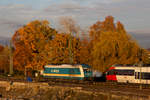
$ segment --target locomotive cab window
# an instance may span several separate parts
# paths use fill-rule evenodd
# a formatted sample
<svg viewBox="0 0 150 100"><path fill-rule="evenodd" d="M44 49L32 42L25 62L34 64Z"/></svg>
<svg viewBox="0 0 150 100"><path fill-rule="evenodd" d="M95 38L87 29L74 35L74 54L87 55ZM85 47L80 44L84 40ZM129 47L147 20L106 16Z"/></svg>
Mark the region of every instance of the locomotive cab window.
<svg viewBox="0 0 150 100"><path fill-rule="evenodd" d="M91 70L89 69L85 68L87 69L83 69L85 73L86 72L89 72Z"/></svg>

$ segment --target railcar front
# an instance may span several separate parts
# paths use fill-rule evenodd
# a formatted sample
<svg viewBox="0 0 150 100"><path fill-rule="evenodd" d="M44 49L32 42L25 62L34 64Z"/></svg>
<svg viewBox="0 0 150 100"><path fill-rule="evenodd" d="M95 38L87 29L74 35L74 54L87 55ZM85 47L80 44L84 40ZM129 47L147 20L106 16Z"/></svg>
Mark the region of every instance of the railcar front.
<svg viewBox="0 0 150 100"><path fill-rule="evenodd" d="M131 67L123 66L125 67L121 66L113 66L115 67L110 67L110 68L106 73L106 77L107 81L124 82L127 83L135 83L135 68L137 67Z"/></svg>

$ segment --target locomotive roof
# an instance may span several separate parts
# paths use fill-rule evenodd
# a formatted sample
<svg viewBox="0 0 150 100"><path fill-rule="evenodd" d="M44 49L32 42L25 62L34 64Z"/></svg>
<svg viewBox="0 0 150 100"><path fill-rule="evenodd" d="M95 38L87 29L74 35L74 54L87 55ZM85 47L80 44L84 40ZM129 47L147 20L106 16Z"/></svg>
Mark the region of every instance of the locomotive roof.
<svg viewBox="0 0 150 100"><path fill-rule="evenodd" d="M80 64L84 67L82 68L90 68L92 67L86 64Z"/></svg>
<svg viewBox="0 0 150 100"><path fill-rule="evenodd" d="M73 65L67 64L64 64L60 65L46 65L43 67L48 68L79 68L79 65Z"/></svg>
<svg viewBox="0 0 150 100"><path fill-rule="evenodd" d="M75 65L71 64L62 64L58 65L54 64L51 64L43 66L46 68L79 68L79 66L82 66L84 68L90 68L92 67L86 64L73 64Z"/></svg>

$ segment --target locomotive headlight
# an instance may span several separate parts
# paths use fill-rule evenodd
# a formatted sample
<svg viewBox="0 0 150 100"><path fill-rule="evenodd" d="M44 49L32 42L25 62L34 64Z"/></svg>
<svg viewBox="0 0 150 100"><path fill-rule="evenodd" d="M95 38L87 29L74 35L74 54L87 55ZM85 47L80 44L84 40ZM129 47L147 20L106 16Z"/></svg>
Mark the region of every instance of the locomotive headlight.
<svg viewBox="0 0 150 100"><path fill-rule="evenodd" d="M40 75L43 75L44 70L41 70L40 73Z"/></svg>

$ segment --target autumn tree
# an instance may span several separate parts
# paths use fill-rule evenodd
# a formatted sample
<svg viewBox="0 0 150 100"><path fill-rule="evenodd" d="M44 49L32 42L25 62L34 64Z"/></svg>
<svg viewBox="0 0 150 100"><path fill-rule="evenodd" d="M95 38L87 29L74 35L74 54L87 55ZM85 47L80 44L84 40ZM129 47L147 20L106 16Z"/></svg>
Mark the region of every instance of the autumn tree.
<svg viewBox="0 0 150 100"><path fill-rule="evenodd" d="M66 34L70 34L68 38L69 38L69 51L70 59L73 58L72 61L73 59L73 63L77 63L77 62L81 64L83 63L84 64L89 64L90 60L90 55L89 40L86 35L88 33L85 33L85 30L81 29L79 25L77 24L73 18L69 17L61 17L59 22L60 24L60 29L64 31L61 32L64 32ZM74 48L75 45L78 48ZM78 59L78 61L75 60ZM71 46L74 45L73 47ZM78 46L76 45L78 44ZM72 62L71 60L70 62ZM78 40L78 43L77 42Z"/></svg>
<svg viewBox="0 0 150 100"><path fill-rule="evenodd" d="M1 53L4 49L4 46L0 45L0 51Z"/></svg>
<svg viewBox="0 0 150 100"><path fill-rule="evenodd" d="M89 38L87 35L87 32L86 34L83 30L81 34L81 40L80 38L81 42L81 46L79 52L80 50L79 55L80 55L79 58L81 64L87 64L91 65L91 54L90 56L91 47L90 43Z"/></svg>
<svg viewBox="0 0 150 100"><path fill-rule="evenodd" d="M33 68L31 69L36 70L41 69L42 65L44 65L46 61L45 60L46 57L43 57L43 53L45 52L45 45L50 42L49 41L53 39L56 33L57 33L55 29L54 29L49 26L49 22L45 20L41 21L37 20L35 20L20 28L16 31L12 39L15 47L14 58L14 67L17 69L24 70L26 68Z"/></svg>
<svg viewBox="0 0 150 100"><path fill-rule="evenodd" d="M114 18L111 16L107 16L109 17L106 17L104 21L100 22L102 21L98 21L90 27L90 32L89 30L90 35L89 33L91 41L97 41L100 36L102 32L111 31L115 31L116 29L114 22Z"/></svg>
<svg viewBox="0 0 150 100"><path fill-rule="evenodd" d="M9 60L10 62L9 54L10 50L8 46L4 46L0 45L0 71L6 74L7 73L9 72Z"/></svg>
<svg viewBox="0 0 150 100"><path fill-rule="evenodd" d="M117 22L117 25L114 24L114 20L113 17L109 16L108 17L107 16L103 22L98 21L96 24L92 25L90 29L91 45L92 49L91 50L92 64L94 68L100 70L100 71L104 71L107 68L114 64L132 64L137 63L139 59L138 56L137 57L140 48L137 43L133 40L132 39L126 32L123 25L122 26L121 22Z"/></svg>
<svg viewBox="0 0 150 100"><path fill-rule="evenodd" d="M75 64L79 63L79 53L80 55L79 51L81 46L79 45L81 44L79 39L76 38L72 36L69 35L71 34L67 34L61 33L62 34L57 34L53 40L49 42L50 43L46 45L46 49L50 52L47 52L48 54L49 61L47 62L54 64L70 64L70 51L69 42L71 36L72 39L72 43L71 41L72 45L71 43L72 47L72 54L74 55L73 58L73 64Z"/></svg>
<svg viewBox="0 0 150 100"><path fill-rule="evenodd" d="M139 54L140 59L141 57L141 61L143 61L143 64L150 64L150 51L143 48L141 48Z"/></svg>
<svg viewBox="0 0 150 100"><path fill-rule="evenodd" d="M65 33L71 34L71 35L76 37L79 38L79 34L81 30L81 28L80 27L72 17L61 17L59 20L59 28L60 32Z"/></svg>
<svg viewBox="0 0 150 100"><path fill-rule="evenodd" d="M70 35L69 40L69 53L70 57L69 55L70 59L70 63L74 64L73 63L75 62L73 62L74 60L73 57L74 59L73 55L74 57L73 53L74 55L73 51L74 53L73 49L73 45L72 47L73 42L73 38L72 37L80 38L79 37L80 29L79 25L77 25L75 21L74 22L73 18L69 17L61 17L59 21L60 27L63 31L63 33L70 34L69 37Z"/></svg>

